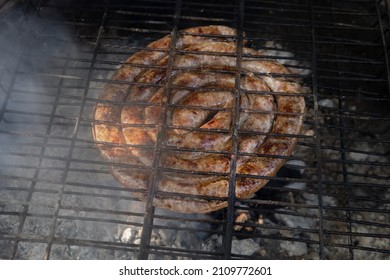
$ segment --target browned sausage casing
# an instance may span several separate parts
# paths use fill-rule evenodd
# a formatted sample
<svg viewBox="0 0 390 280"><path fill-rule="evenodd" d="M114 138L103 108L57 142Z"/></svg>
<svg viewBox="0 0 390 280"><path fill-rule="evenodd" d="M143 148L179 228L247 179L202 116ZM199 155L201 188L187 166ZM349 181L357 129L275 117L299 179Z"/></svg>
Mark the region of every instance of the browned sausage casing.
<svg viewBox="0 0 390 280"><path fill-rule="evenodd" d="M205 213L226 207L229 184L229 174L234 154L232 144L235 138L237 145L235 195L241 199L247 198L266 184L269 177L274 176L285 160L292 152L297 141L295 136L300 133L305 105L299 83L282 76L289 73L288 69L273 60L259 58L262 52L243 47L240 68L242 74L237 83L237 49L234 40L236 30L223 26L206 26L187 29L179 33L175 47L175 56L170 61L169 54L172 36L167 36L148 45L147 49L133 54L112 77L112 83L106 85L94 112L93 135L104 158L112 163L111 170L116 179L125 186L132 189L138 198L145 199L152 168L158 168L154 205L175 211L189 213ZM155 155L157 141L161 141L159 157ZM238 127L238 135L233 136L233 120ZM239 106L239 115L234 116L235 106ZM171 65L170 76L165 75Z"/></svg>

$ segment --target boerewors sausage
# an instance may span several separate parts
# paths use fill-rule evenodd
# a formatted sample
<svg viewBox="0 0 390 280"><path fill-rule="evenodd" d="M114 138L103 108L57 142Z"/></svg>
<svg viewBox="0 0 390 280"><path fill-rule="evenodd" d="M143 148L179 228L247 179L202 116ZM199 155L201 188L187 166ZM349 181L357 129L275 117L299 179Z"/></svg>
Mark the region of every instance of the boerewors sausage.
<svg viewBox="0 0 390 280"><path fill-rule="evenodd" d="M299 83L288 78L289 70L279 63L270 59L260 59L261 51L243 47L238 69L236 34L235 30L224 26L204 26L187 29L179 33L175 42L174 51L170 53L172 41L171 35L148 44L147 49L133 54L112 77L112 83L106 85L94 112L93 135L104 158L112 163L111 170L116 179L126 187L133 189L138 198L145 199L152 169L157 167L156 193L154 199L155 206L186 213L205 213L226 207L232 160L236 162L235 196L241 199L248 198L268 182L268 178L274 176L285 160L293 151L302 126L305 104ZM237 127L238 134L233 135L233 126ZM157 158L155 146L158 141L159 146ZM239 153L234 153L234 143Z"/></svg>

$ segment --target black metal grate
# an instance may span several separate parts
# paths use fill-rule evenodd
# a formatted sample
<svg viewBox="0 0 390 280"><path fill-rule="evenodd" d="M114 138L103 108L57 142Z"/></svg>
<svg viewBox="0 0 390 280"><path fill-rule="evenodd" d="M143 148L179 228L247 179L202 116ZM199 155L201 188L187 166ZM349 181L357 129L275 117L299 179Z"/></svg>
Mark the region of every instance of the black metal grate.
<svg viewBox="0 0 390 280"><path fill-rule="evenodd" d="M258 258L267 259L390 259L390 183L389 47L389 27L386 1L370 0L291 0L282 2L267 0L209 0L181 0L171 1L142 0L138 1L33 1L0 13L0 20L5 28L0 31L1 62L0 79L0 259L127 259L131 258L174 259ZM147 43L190 27L211 24L226 25L238 29L237 42L240 47L244 33L251 47L266 50L267 56L282 60L309 90L304 95L307 109L304 127L294 154L275 177L251 199L240 202L230 195L228 209L209 214L195 215L179 214L153 208L151 201L143 203L132 197L131 191L120 186L113 178L95 146L91 133L93 108L110 76L130 55L144 48ZM249 212L250 220L240 223L235 220L235 215ZM159 169L154 168L155 178Z"/></svg>

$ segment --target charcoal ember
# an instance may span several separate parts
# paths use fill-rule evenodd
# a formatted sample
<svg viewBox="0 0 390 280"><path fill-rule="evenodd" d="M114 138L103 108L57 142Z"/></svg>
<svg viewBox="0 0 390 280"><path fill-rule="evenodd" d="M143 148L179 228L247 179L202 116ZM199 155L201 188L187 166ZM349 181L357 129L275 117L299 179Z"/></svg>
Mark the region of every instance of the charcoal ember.
<svg viewBox="0 0 390 280"><path fill-rule="evenodd" d="M140 244L141 240L141 229L137 228L129 227L124 230L120 238L120 241L124 243L127 243Z"/></svg>
<svg viewBox="0 0 390 280"><path fill-rule="evenodd" d="M234 254L250 256L254 254L260 249L260 245L257 243L252 238L240 239L242 240L234 238L232 241L232 254Z"/></svg>
<svg viewBox="0 0 390 280"><path fill-rule="evenodd" d="M253 255L260 250L260 245L254 239L250 238L240 239L236 237L233 237L232 244L232 254L248 256L252 256ZM222 248L222 236L220 235L215 234L206 239L202 244L202 249L206 251L213 252L217 252L221 250Z"/></svg>
<svg viewBox="0 0 390 280"><path fill-rule="evenodd" d="M235 219L235 223L238 223L233 226L235 231L239 231L243 229L244 227L243 223L247 222L250 218L250 214L249 211L244 210L243 212L242 210L238 212ZM245 228L247 228L246 226Z"/></svg>
<svg viewBox="0 0 390 280"><path fill-rule="evenodd" d="M222 246L222 236L215 234L213 234L208 238L204 240L201 244L201 249L208 252L219 252Z"/></svg>
<svg viewBox="0 0 390 280"><path fill-rule="evenodd" d="M307 254L308 250L307 244L302 242L290 241L281 241L280 244L280 248L283 250L285 250L288 256L291 257L303 256L303 255Z"/></svg>

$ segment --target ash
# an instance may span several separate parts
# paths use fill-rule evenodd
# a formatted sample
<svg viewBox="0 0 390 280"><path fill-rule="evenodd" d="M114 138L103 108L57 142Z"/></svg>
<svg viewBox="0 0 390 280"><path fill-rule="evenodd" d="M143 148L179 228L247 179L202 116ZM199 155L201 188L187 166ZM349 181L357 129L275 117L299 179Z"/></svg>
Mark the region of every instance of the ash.
<svg viewBox="0 0 390 280"><path fill-rule="evenodd" d="M131 192L123 188L112 177L94 145L91 133L92 109L103 88L103 80L108 79L136 47L146 45L152 38L145 38L144 34L123 40L123 35L116 32L105 34L108 39L102 40L99 52L94 53L95 42L86 36L82 42L75 41L82 34L96 34L96 30L73 30L51 27L35 18L27 18L25 23L10 24L11 18L7 22L8 28L0 34L1 47L12 53L3 59L5 67L0 68L0 103L2 105L0 131L0 259L136 259L142 235L145 204L132 197ZM370 122L351 119L347 126L353 128L348 136L362 141L346 141L340 149L325 147L341 147L337 137L328 137L333 133L340 133L339 129L324 129L340 122L337 116L329 113L332 109L343 107L354 112L364 110L370 112L378 110L377 103L367 104L342 102L336 98L322 98L318 100L319 110L315 112L310 91L306 89L308 104L306 123L294 154L274 179L251 199L237 202L231 252L233 258L288 259L317 259L321 256L326 259L389 259L390 189L386 184L389 178L389 147L383 139L390 136L386 122L380 123L373 129ZM175 259L224 258L225 210L209 214L187 215L156 209L150 243L150 259ZM280 43L269 41L263 46L270 56L276 56L280 62L292 66L292 72L303 77L303 84L310 74L306 62L294 59L295 55L284 48ZM319 155L314 149L318 138L322 147ZM21 28L16 24L28 24L30 29ZM28 32L14 33L14 28ZM323 126L319 129L314 125L317 121ZM109 37L122 37L120 41ZM317 164L320 155L322 164Z"/></svg>

